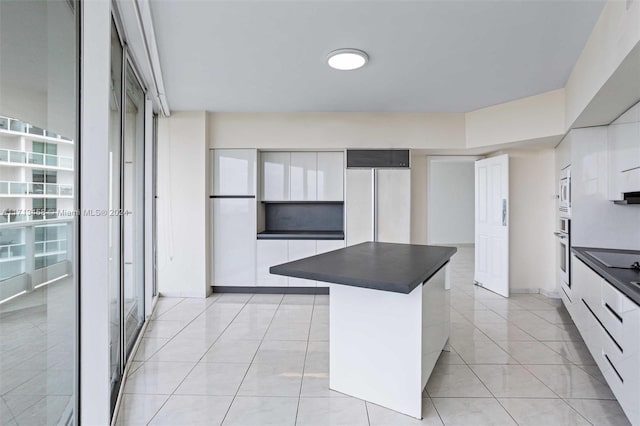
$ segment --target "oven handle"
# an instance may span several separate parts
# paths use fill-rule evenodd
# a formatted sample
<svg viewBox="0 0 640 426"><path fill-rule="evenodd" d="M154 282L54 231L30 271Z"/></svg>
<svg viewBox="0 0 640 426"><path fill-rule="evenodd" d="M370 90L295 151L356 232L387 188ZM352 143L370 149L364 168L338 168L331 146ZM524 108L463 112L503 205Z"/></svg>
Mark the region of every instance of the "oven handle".
<svg viewBox="0 0 640 426"><path fill-rule="evenodd" d="M565 239L567 238L566 234L564 234L560 232L554 232L554 235L559 238L561 239Z"/></svg>

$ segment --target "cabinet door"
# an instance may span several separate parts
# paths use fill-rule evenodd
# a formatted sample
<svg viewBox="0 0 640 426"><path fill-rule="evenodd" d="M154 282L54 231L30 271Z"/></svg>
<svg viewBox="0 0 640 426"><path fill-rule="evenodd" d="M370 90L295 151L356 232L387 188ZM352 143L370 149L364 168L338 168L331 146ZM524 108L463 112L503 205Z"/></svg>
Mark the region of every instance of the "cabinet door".
<svg viewBox="0 0 640 426"><path fill-rule="evenodd" d="M317 152L317 199L321 201L343 201L344 197L344 152Z"/></svg>
<svg viewBox="0 0 640 426"><path fill-rule="evenodd" d="M288 261L292 261L316 255L316 240L288 240L288 246L289 251L288 256ZM316 287L316 281L292 277L288 277L288 283L289 287Z"/></svg>
<svg viewBox="0 0 640 426"><path fill-rule="evenodd" d="M220 286L254 286L256 282L255 268L256 262L256 238L255 234L256 206L255 199L230 199L213 199L213 285Z"/></svg>
<svg viewBox="0 0 640 426"><path fill-rule="evenodd" d="M290 176L289 178L291 154L288 152L261 152L262 176L262 199L266 201L286 201L290 200Z"/></svg>
<svg viewBox="0 0 640 426"><path fill-rule="evenodd" d="M287 240L257 240L257 265L256 269L257 279L257 286L283 287L287 286L287 276L275 275L269 273L269 267L288 262L288 244Z"/></svg>
<svg viewBox="0 0 640 426"><path fill-rule="evenodd" d="M320 254L340 249L345 247L345 240L317 240L316 245L316 254ZM328 287L330 283L321 281L317 281L317 287Z"/></svg>
<svg viewBox="0 0 640 426"><path fill-rule="evenodd" d="M292 152L290 162L290 200L297 201L315 201L317 198L317 156L315 152Z"/></svg>
<svg viewBox="0 0 640 426"><path fill-rule="evenodd" d="M316 253L320 254L335 250L340 249L345 247L345 240L317 240L317 244Z"/></svg>
<svg viewBox="0 0 640 426"><path fill-rule="evenodd" d="M212 157L212 195L256 195L256 177L255 173L256 167L257 151L254 149L214 149Z"/></svg>
<svg viewBox="0 0 640 426"><path fill-rule="evenodd" d="M347 246L353 245L368 241L373 241L373 213L372 196L373 186L372 175L373 171L369 169L347 169L346 174L346 239Z"/></svg>
<svg viewBox="0 0 640 426"><path fill-rule="evenodd" d="M410 243L410 220L411 178L409 169L399 170L387 169L385 170L377 170L377 231L378 241L382 242L401 243Z"/></svg>

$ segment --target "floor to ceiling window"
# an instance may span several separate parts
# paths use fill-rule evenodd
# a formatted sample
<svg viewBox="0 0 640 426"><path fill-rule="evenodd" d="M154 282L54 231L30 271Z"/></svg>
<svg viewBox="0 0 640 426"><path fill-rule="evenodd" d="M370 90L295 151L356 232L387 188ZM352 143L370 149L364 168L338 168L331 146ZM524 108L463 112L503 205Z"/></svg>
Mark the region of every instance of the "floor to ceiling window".
<svg viewBox="0 0 640 426"><path fill-rule="evenodd" d="M145 92L131 59L123 45L115 19L112 23L111 50L110 150L109 160L110 170L110 218L110 342L112 401L112 410L115 405L120 388L125 367L145 319L145 301L144 225L145 175L144 171L145 149Z"/></svg>
<svg viewBox="0 0 640 426"><path fill-rule="evenodd" d="M78 217L77 213L78 127L78 5L75 1L17 0L1 0L0 6L0 424L73 424L77 422L78 265L76 259Z"/></svg>

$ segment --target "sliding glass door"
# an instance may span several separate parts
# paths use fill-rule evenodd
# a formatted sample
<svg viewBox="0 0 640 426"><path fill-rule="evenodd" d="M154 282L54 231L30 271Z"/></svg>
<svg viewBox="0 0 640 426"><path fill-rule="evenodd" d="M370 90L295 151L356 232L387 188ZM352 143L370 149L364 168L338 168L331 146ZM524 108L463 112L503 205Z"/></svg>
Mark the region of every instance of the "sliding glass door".
<svg viewBox="0 0 640 426"><path fill-rule="evenodd" d="M125 75L125 109L123 159L123 209L122 213L123 235L124 282L123 289L123 313L126 356L130 353L144 320L144 176L144 119L145 95L141 86L129 61L127 61Z"/></svg>
<svg viewBox="0 0 640 426"><path fill-rule="evenodd" d="M119 393L126 364L145 319L145 312L144 213L145 186L144 173L145 133L145 92L121 38L115 19L112 23L111 52L111 74L109 176L110 188L109 199L110 253L110 327L111 405L113 410Z"/></svg>

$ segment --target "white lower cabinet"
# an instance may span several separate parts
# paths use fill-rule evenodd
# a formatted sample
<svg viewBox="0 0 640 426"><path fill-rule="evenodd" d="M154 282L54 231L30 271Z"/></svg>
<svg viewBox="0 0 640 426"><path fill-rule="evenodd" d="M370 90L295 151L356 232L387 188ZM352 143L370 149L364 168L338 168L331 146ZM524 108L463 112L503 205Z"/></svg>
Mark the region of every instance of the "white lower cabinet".
<svg viewBox="0 0 640 426"><path fill-rule="evenodd" d="M298 260L307 257L314 256L316 253L316 240L288 240L288 261ZM316 281L312 280L290 277L288 277L288 287L316 287Z"/></svg>
<svg viewBox="0 0 640 426"><path fill-rule="evenodd" d="M286 276L276 275L270 273L268 269L272 266L288 262L288 240L257 240L257 265L256 269L257 281L257 286L285 287L289 284Z"/></svg>
<svg viewBox="0 0 640 426"><path fill-rule="evenodd" d="M592 270L576 257L572 257L573 264L572 289L573 295L574 321L590 352L619 403L632 424L640 424L640 342L640 307Z"/></svg>
<svg viewBox="0 0 640 426"><path fill-rule="evenodd" d="M340 249L345 247L345 240L317 240L317 246L316 253L320 254ZM329 287L329 282L317 281L317 287Z"/></svg>
<svg viewBox="0 0 640 426"><path fill-rule="evenodd" d="M317 248L316 253L319 254L325 253L331 251L337 250L345 247L345 240L317 240Z"/></svg>
<svg viewBox="0 0 640 426"><path fill-rule="evenodd" d="M345 240L257 240L257 262L256 273L257 277L256 281L258 286L283 287L314 287L319 286L324 287L328 287L328 283L311 280L275 275L269 273L269 268L272 266L339 249L345 247Z"/></svg>

